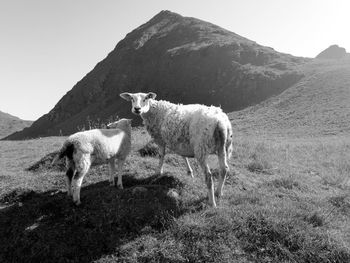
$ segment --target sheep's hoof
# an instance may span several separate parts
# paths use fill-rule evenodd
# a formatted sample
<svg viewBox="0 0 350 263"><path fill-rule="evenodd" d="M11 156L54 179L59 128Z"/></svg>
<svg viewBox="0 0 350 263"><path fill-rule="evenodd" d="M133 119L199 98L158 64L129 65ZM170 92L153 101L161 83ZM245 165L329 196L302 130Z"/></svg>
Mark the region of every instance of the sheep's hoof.
<svg viewBox="0 0 350 263"><path fill-rule="evenodd" d="M123 189L123 185L121 184L117 184L117 188L121 190Z"/></svg>
<svg viewBox="0 0 350 263"><path fill-rule="evenodd" d="M74 201L75 206L80 206L81 205L81 201L80 200L78 201Z"/></svg>
<svg viewBox="0 0 350 263"><path fill-rule="evenodd" d="M213 208L217 208L217 206L215 202L213 203L209 203L209 205Z"/></svg>

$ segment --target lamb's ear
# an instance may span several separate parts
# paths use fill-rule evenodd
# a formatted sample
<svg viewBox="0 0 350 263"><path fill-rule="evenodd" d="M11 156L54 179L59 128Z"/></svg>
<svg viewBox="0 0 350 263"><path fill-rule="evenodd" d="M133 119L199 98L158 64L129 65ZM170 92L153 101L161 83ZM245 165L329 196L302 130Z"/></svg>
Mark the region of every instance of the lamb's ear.
<svg viewBox="0 0 350 263"><path fill-rule="evenodd" d="M107 129L111 129L114 123L108 123L106 126Z"/></svg>
<svg viewBox="0 0 350 263"><path fill-rule="evenodd" d="M121 92L120 97L124 99L124 100L131 101L132 97L130 93L122 93Z"/></svg>
<svg viewBox="0 0 350 263"><path fill-rule="evenodd" d="M155 93L151 92L149 92L146 97L148 99L155 99L157 95Z"/></svg>

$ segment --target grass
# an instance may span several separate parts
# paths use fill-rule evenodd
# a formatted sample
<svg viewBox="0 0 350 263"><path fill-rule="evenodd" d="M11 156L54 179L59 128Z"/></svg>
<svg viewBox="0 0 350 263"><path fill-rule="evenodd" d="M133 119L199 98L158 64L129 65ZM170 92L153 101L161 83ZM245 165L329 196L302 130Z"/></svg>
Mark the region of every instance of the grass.
<svg viewBox="0 0 350 263"><path fill-rule="evenodd" d="M350 201L348 180L350 161L350 138L330 136L310 138L289 138L237 135L234 140L234 152L230 162L231 172L224 189L224 197L219 201L217 209L208 208L204 179L197 164L191 160L195 175L193 179L188 176L182 158L169 154L165 161L165 177L157 178L158 158L151 155L141 156L140 150L151 140L144 130L138 129L133 131L133 149L124 169L123 181L125 189L119 190L108 185L108 167L104 165L93 166L83 182L82 197L82 206L75 207L65 193L64 172L48 167L47 155L58 150L63 141L64 137L54 137L25 141L0 141L0 177L0 262L226 262L350 262ZM216 168L216 157L210 159L211 167ZM32 173L26 169L37 164Z"/></svg>
<svg viewBox="0 0 350 263"><path fill-rule="evenodd" d="M142 157L149 156L153 157L155 156L159 156L159 148L155 142L154 141L150 141L143 147L138 151L139 153Z"/></svg>

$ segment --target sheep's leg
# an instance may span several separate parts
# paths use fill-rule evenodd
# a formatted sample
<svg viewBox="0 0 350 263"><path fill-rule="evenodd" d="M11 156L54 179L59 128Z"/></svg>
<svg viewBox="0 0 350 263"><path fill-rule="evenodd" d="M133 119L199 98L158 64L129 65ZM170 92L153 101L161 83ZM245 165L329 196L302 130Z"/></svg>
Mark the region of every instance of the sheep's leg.
<svg viewBox="0 0 350 263"><path fill-rule="evenodd" d="M183 157L184 160L186 164L187 170L187 174L191 176L193 179L194 175L193 177L193 171L190 165L189 161L187 157Z"/></svg>
<svg viewBox="0 0 350 263"><path fill-rule="evenodd" d="M75 160L75 162L77 166L76 168L77 170L76 174L73 177L72 181L73 197L73 201L76 205L80 205L81 204L80 197L80 192L83 179L89 169L91 164L90 159L88 155L85 156L83 156L79 159L77 161L79 161L78 165L76 161Z"/></svg>
<svg viewBox="0 0 350 263"><path fill-rule="evenodd" d="M165 155L165 146L161 146L160 144L159 148L159 152L160 156L158 170L159 175L162 175L163 173L163 167Z"/></svg>
<svg viewBox="0 0 350 263"><path fill-rule="evenodd" d="M227 174L229 171L229 167L227 163L227 155L225 150L224 148L221 152L219 149L218 156L218 160L220 169L219 176L219 180L217 188L215 192L216 197L218 198L222 197L223 193L223 188L226 178Z"/></svg>
<svg viewBox="0 0 350 263"><path fill-rule="evenodd" d="M67 165L66 177L67 195L70 196L72 196L72 185L71 187L72 178L74 175L75 171L74 164L73 160L66 159L66 167Z"/></svg>
<svg viewBox="0 0 350 263"><path fill-rule="evenodd" d="M115 159L110 159L109 162L109 177L110 175L109 181L111 186L115 186L115 176L114 178L115 172Z"/></svg>
<svg viewBox="0 0 350 263"><path fill-rule="evenodd" d="M209 205L210 205L215 208L216 206L216 204L214 194L214 185L212 175L209 167L207 161L208 156L206 156L200 160L199 161L200 164L204 173L205 177L206 185L207 183L208 193Z"/></svg>
<svg viewBox="0 0 350 263"><path fill-rule="evenodd" d="M119 189L123 189L122 178L122 171L125 160L119 160L117 161L118 165L117 172L118 173L118 177L117 186Z"/></svg>

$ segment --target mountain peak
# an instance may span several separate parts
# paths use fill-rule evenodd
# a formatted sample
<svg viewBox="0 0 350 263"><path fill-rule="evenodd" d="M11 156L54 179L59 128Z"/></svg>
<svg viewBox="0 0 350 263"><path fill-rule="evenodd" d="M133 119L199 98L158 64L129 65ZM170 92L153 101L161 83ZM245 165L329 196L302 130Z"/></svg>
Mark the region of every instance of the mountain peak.
<svg viewBox="0 0 350 263"><path fill-rule="evenodd" d="M166 18L182 18L184 17L176 13L172 12L168 10L163 10L161 11L152 18L151 20L160 20Z"/></svg>
<svg viewBox="0 0 350 263"><path fill-rule="evenodd" d="M346 49L337 45L332 45L317 55L316 58L323 59L339 59L343 58L347 55L346 50Z"/></svg>

